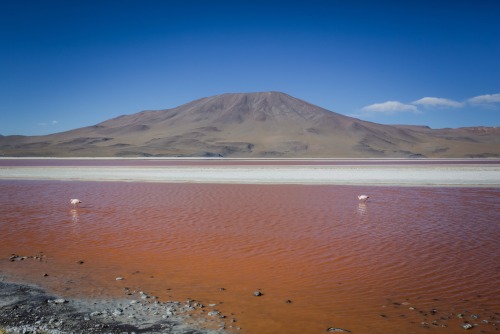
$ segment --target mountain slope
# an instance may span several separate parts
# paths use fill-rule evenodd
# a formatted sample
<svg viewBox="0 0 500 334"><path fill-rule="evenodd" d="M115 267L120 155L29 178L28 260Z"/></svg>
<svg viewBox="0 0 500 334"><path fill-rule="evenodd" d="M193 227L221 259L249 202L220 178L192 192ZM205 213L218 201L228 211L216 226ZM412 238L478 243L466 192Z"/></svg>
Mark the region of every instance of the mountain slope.
<svg viewBox="0 0 500 334"><path fill-rule="evenodd" d="M483 127L433 130L428 127L383 125L364 121L335 113L280 92L225 94L199 99L172 109L143 111L135 114L120 116L92 126L45 136L10 136L0 137L0 154L14 156L214 156L237 157L422 157L451 157L500 156L500 129Z"/></svg>

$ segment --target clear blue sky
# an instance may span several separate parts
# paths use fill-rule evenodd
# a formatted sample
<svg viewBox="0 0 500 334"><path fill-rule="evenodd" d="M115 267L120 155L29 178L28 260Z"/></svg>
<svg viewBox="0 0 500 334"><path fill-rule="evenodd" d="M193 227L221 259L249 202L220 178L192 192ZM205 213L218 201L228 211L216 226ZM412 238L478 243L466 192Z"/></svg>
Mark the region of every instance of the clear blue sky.
<svg viewBox="0 0 500 334"><path fill-rule="evenodd" d="M95 124L110 118L143 110L172 108L198 98L232 92L280 91L336 112L379 123L428 125L434 128L484 125L500 127L500 0L413 1L351 1L343 0L271 1L253 0L249 1L61 0L0 0L0 134L47 134Z"/></svg>

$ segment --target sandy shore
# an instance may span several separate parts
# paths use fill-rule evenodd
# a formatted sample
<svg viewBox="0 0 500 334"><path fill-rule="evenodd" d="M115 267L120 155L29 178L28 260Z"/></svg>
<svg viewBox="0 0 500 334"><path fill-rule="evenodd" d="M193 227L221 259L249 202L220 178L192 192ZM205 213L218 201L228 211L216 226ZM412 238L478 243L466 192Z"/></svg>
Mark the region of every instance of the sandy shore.
<svg viewBox="0 0 500 334"><path fill-rule="evenodd" d="M101 181L175 182L222 183L265 184L320 184L414 186L477 186L500 187L500 165L447 165L363 166L356 165L348 166L342 166L223 166L209 167L205 166L143 167L0 167L0 179L15 179Z"/></svg>
<svg viewBox="0 0 500 334"><path fill-rule="evenodd" d="M23 333L65 334L86 333L134 333L209 334L226 332L216 319L223 315L206 313L202 315L205 307L195 301L179 302L159 302L144 293L139 292L127 293L127 299L112 299L104 300L82 299L66 299L49 294L41 288L31 285L6 282L0 276L0 333L14 334ZM218 328L212 330L206 327Z"/></svg>

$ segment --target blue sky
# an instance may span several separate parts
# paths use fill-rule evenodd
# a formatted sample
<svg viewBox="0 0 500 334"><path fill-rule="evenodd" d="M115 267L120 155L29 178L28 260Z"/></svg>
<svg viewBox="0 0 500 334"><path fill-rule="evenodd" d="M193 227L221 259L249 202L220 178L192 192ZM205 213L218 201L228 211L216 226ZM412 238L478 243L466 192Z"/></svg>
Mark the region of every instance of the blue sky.
<svg viewBox="0 0 500 334"><path fill-rule="evenodd" d="M232 92L281 91L338 113L384 124L409 124L428 125L434 128L470 126L500 126L500 0L417 1L315 1L246 1L64 0L1 0L0 8L0 135L20 134L29 135L53 133L95 124L110 118L143 110L172 108L198 98Z"/></svg>

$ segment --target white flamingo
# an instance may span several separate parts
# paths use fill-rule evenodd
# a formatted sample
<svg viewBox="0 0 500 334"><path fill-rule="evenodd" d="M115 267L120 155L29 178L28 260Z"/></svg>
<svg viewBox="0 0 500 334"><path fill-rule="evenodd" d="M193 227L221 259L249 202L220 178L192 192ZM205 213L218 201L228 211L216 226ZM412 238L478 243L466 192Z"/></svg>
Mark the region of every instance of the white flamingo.
<svg viewBox="0 0 500 334"><path fill-rule="evenodd" d="M359 195L357 196L360 201L367 201L369 197L368 195Z"/></svg>
<svg viewBox="0 0 500 334"><path fill-rule="evenodd" d="M76 207L76 205L77 207L79 203L83 203L78 199L71 199L70 202L72 205Z"/></svg>

